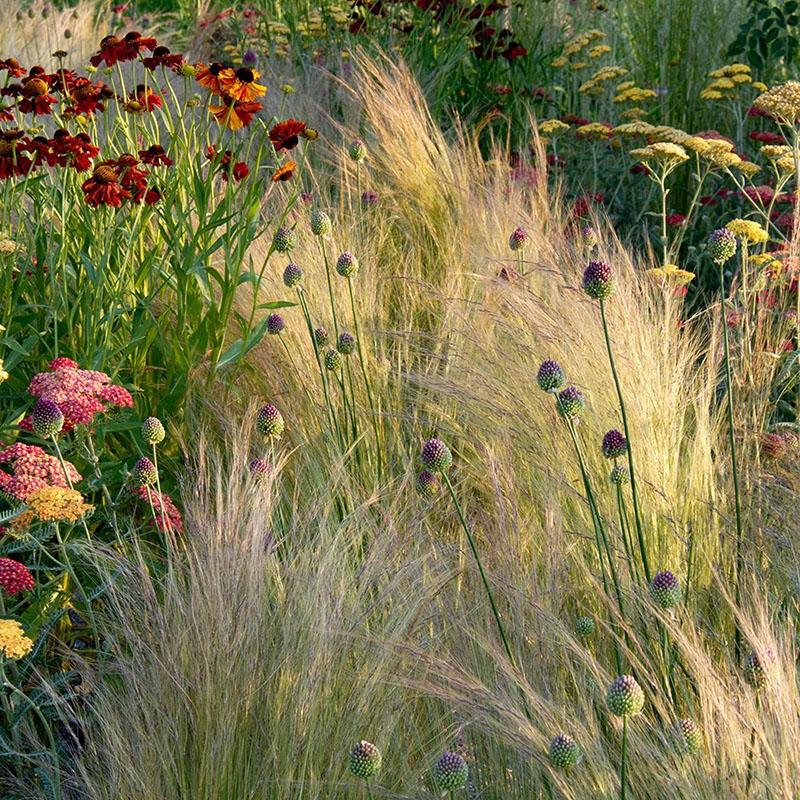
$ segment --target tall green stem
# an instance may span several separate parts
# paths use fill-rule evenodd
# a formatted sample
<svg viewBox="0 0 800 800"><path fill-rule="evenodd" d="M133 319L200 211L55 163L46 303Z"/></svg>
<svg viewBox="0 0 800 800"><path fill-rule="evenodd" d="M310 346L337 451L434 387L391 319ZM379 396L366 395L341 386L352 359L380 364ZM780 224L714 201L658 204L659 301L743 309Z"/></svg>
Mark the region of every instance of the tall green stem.
<svg viewBox="0 0 800 800"><path fill-rule="evenodd" d="M649 584L651 578L651 574L644 537L638 498L632 443L630 435L626 409L619 379L609 333L605 312L604 300L600 299L601 318L610 366L619 402L623 425L624 433L627 443L627 455L631 486L631 491L637 535L645 577Z"/></svg>
<svg viewBox="0 0 800 800"><path fill-rule="evenodd" d="M623 716L623 723L622 742L621 753L620 776L620 800L625 800L627 791L627 770L626 766L627 748L627 716Z"/></svg>
<svg viewBox="0 0 800 800"><path fill-rule="evenodd" d="M739 486L737 453L735 437L733 396L732 389L732 375L730 363L730 355L728 331L725 306L725 296L723 263L719 263L718 267L720 286L720 309L723 337L726 384L729 445L731 452L731 461L734 489L736 535L735 586L735 601L737 609L740 607L742 574L744 570L743 538ZM741 655L741 632L738 622L735 622L735 651L737 663Z"/></svg>
<svg viewBox="0 0 800 800"><path fill-rule="evenodd" d="M504 649L512 665L516 668L516 663L509 644L490 585L483 566L470 528L464 516L462 509L451 482L448 474L445 471L442 475L455 506L461 524L465 532L471 550L476 562L485 589Z"/></svg>

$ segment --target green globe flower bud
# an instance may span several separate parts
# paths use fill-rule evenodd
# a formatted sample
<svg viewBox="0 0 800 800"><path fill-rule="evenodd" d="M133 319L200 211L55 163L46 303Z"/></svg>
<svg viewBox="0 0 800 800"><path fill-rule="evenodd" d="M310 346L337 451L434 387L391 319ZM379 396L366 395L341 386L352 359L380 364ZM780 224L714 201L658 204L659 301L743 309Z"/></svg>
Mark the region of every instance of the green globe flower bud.
<svg viewBox="0 0 800 800"><path fill-rule="evenodd" d="M372 743L365 741L360 741L354 745L350 752L349 757L350 769L352 773L358 777L365 779L371 778L380 770L382 763L382 757L378 748Z"/></svg>
<svg viewBox="0 0 800 800"><path fill-rule="evenodd" d="M634 678L628 675L621 675L614 680L609 687L606 696L606 703L610 712L616 716L625 717L633 716L641 712L645 701L644 692Z"/></svg>
<svg viewBox="0 0 800 800"><path fill-rule="evenodd" d="M570 767L578 763L581 758L581 752L579 746L571 736L562 733L556 736L551 742L549 750L549 756L551 764L555 767L561 769Z"/></svg>

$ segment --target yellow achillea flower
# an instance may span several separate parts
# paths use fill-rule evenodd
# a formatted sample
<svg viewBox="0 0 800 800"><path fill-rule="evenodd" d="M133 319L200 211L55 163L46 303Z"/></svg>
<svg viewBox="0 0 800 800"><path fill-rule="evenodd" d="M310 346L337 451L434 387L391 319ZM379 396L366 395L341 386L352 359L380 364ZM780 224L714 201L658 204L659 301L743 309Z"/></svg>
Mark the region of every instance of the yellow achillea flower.
<svg viewBox="0 0 800 800"><path fill-rule="evenodd" d="M583 62L576 62L571 65L571 69L574 71L578 71L587 67L589 63L581 61Z"/></svg>
<svg viewBox="0 0 800 800"><path fill-rule="evenodd" d="M710 84L708 88L712 89L723 90L729 90L735 88L735 84L731 79L727 78L719 78Z"/></svg>
<svg viewBox="0 0 800 800"><path fill-rule="evenodd" d="M770 114L789 124L793 125L800 113L800 82L794 81L789 82L772 87L757 97L753 104L757 108Z"/></svg>
<svg viewBox="0 0 800 800"><path fill-rule="evenodd" d="M614 133L624 136L650 136L655 129L655 127L648 122L639 120L641 121L620 124L614 128Z"/></svg>
<svg viewBox="0 0 800 800"><path fill-rule="evenodd" d="M724 168L737 166L742 163L742 159L737 154L719 149L711 149L704 154L706 159L715 166Z"/></svg>
<svg viewBox="0 0 800 800"><path fill-rule="evenodd" d="M760 148L760 152L769 160L776 160L792 153L792 148L787 145L765 145Z"/></svg>
<svg viewBox="0 0 800 800"><path fill-rule="evenodd" d="M609 139L612 134L612 129L604 124L595 122L580 126L576 130L576 135L580 138L592 140L596 141Z"/></svg>
<svg viewBox="0 0 800 800"><path fill-rule="evenodd" d="M719 91L712 89L703 89L700 94L700 98L703 100L707 100L711 101L715 100L719 100L723 98L723 94Z"/></svg>
<svg viewBox="0 0 800 800"><path fill-rule="evenodd" d="M543 122L539 125L539 132L546 135L557 135L562 132L569 129L570 126L558 119L550 119Z"/></svg>
<svg viewBox="0 0 800 800"><path fill-rule="evenodd" d="M697 136L690 136L681 143L684 148L691 150L696 153L701 154L709 151L709 140L707 140Z"/></svg>
<svg viewBox="0 0 800 800"><path fill-rule="evenodd" d="M653 90L632 86L620 91L618 86L618 94L613 98L613 102L618 104L625 102L641 102L645 100L651 99L656 97L656 92Z"/></svg>
<svg viewBox="0 0 800 800"><path fill-rule="evenodd" d="M652 268L646 271L649 276L663 284L668 283L675 288L685 286L695 278L695 274L689 271L681 269L678 265L672 264L666 264L662 267Z"/></svg>
<svg viewBox="0 0 800 800"><path fill-rule="evenodd" d="M607 53L611 52L611 47L605 44L601 44L603 45L598 45L592 48L588 51L591 58L597 58Z"/></svg>
<svg viewBox="0 0 800 800"><path fill-rule="evenodd" d="M742 160L734 166L748 178L752 178L760 171L760 167L756 164L749 161Z"/></svg>
<svg viewBox="0 0 800 800"><path fill-rule="evenodd" d="M738 238L752 244L762 243L768 241L768 233L763 227L754 221L737 218L726 224L726 228Z"/></svg>
<svg viewBox="0 0 800 800"><path fill-rule="evenodd" d="M762 93L768 91L768 86L760 81L752 83L752 88Z"/></svg>
<svg viewBox="0 0 800 800"><path fill-rule="evenodd" d="M646 147L632 150L629 153L640 161L656 161L666 165L675 166L689 159L689 157L684 148L677 144L670 142L656 142Z"/></svg>
<svg viewBox="0 0 800 800"><path fill-rule="evenodd" d="M752 79L749 74L743 73L738 73L731 76L730 80L736 84L751 83Z"/></svg>
<svg viewBox="0 0 800 800"><path fill-rule="evenodd" d="M554 68L562 68L568 64L567 58L563 57L558 57L551 62L551 66Z"/></svg>
<svg viewBox="0 0 800 800"><path fill-rule="evenodd" d="M621 116L626 119L634 119L634 120L646 115L647 113L646 109L636 106L634 106L622 112Z"/></svg>
<svg viewBox="0 0 800 800"><path fill-rule="evenodd" d="M9 619L0 619L0 654L10 659L20 659L29 653L33 647L33 642L25 633L21 625L18 621Z"/></svg>
<svg viewBox="0 0 800 800"><path fill-rule="evenodd" d="M782 262L771 253L763 253L750 256L750 262L753 266L763 268L768 272L774 273L782 267Z"/></svg>
<svg viewBox="0 0 800 800"><path fill-rule="evenodd" d="M35 491L28 496L26 503L40 521L62 521L75 522L93 507L85 503L82 495L77 490L54 486L47 486Z"/></svg>

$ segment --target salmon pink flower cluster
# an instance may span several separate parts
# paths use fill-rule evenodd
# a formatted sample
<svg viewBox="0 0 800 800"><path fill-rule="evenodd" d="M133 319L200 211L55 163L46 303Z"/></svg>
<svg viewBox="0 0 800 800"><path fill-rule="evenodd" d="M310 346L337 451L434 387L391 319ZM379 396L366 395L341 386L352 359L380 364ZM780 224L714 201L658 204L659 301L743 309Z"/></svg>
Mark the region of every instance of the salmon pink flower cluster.
<svg viewBox="0 0 800 800"><path fill-rule="evenodd" d="M15 500L24 501L35 491L50 486L70 488L65 473L73 484L82 480L82 476L69 461L64 461L64 469L56 457L50 455L41 447L17 442L0 450L0 464L7 464L12 474L0 470L0 492Z"/></svg>
<svg viewBox="0 0 800 800"><path fill-rule="evenodd" d="M154 515L150 520L150 524L156 527L161 532L183 532L184 528L181 514L170 495L164 492L159 492L151 486L140 486L132 490L134 494Z"/></svg>
<svg viewBox="0 0 800 800"><path fill-rule="evenodd" d="M57 358L49 364L50 371L39 373L33 377L28 388L29 393L34 397L47 399L57 404L64 416L64 431L68 431L79 425L87 425L92 422L96 414L105 412L108 406L123 408L133 407L133 400L130 394L124 387L112 384L108 374L98 371L81 369L76 362L67 358ZM20 424L23 429L31 430L31 418L29 414Z"/></svg>

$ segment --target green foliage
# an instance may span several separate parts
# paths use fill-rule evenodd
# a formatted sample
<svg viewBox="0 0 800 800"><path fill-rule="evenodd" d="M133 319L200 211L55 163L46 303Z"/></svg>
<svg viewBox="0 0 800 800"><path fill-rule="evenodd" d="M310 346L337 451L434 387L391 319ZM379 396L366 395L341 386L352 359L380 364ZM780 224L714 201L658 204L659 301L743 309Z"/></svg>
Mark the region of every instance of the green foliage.
<svg viewBox="0 0 800 800"><path fill-rule="evenodd" d="M764 70L767 75L787 73L800 57L800 4L795 0L776 2L772 0L747 0L747 14L741 25L740 31L728 50L730 56L743 58L756 68Z"/></svg>

